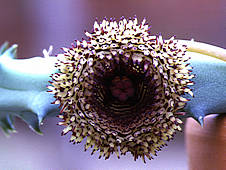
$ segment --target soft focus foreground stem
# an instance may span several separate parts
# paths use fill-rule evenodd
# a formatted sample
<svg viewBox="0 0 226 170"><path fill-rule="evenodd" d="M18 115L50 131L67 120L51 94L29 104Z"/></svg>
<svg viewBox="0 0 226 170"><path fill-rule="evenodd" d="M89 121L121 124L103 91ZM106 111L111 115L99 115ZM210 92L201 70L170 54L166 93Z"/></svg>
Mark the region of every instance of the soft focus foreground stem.
<svg viewBox="0 0 226 170"><path fill-rule="evenodd" d="M224 61L226 61L226 49L221 48L219 47L204 43L198 42L193 41L195 40L179 40L179 43L187 45L188 49L187 50L191 52L201 53L202 54L206 55L223 60Z"/></svg>

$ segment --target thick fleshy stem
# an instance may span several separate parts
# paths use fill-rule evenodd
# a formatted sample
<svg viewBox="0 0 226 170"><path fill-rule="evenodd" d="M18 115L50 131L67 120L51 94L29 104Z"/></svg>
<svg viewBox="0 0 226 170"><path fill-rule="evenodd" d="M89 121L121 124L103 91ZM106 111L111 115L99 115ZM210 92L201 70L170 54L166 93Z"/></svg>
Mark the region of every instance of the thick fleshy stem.
<svg viewBox="0 0 226 170"><path fill-rule="evenodd" d="M209 56L226 61L226 49L225 49L212 45L200 42L196 42L192 39L193 40L178 40L178 42L182 44L187 45L187 51L194 52L202 54Z"/></svg>
<svg viewBox="0 0 226 170"><path fill-rule="evenodd" d="M213 113L222 114L226 114L226 93L224 93L226 90L226 49L215 46L209 44L198 42L193 41L195 40L178 40L178 43L185 44L187 47L187 53L191 58L190 63L193 68L193 72L196 76L194 80L195 84L193 87L194 97L186 104L185 110L187 113L186 117L192 117L199 122L201 126L204 126L204 117L209 114L215 114Z"/></svg>
<svg viewBox="0 0 226 170"><path fill-rule="evenodd" d="M187 51L193 53L194 56L201 54L200 57L205 57L205 63L201 62L202 61L197 62L192 60L192 65L200 66L203 68L194 67L195 71L200 75L196 77L197 81L202 82L201 86L205 87L204 83L200 78L200 77L205 76L212 77L205 73L203 69L207 70L211 70L213 68L209 68L209 64L213 64L208 59L215 58L222 60L221 64L225 65L226 57L226 49L225 49L204 43L196 42L192 40L178 40L179 43L187 45ZM16 53L17 45L13 45L9 49L8 43L4 43L0 49L0 58L6 57L12 58L13 63L15 62L15 65L19 65L16 62L21 63L20 61L24 61L23 63L28 66L21 67L24 71L28 73L29 69L34 67L30 63L38 57L34 57L30 59L20 59L22 60L15 59ZM30 79L29 84L26 83L22 74L18 76L17 72L12 69L6 69L9 65L13 64L10 61L9 63L5 63L5 67L4 74L0 72L1 77L6 73L11 73L12 77L16 77L18 81L24 82L24 86L29 86L28 89L34 86L38 89L45 89L48 82L46 82L46 77L49 77L49 74L43 75L43 80L39 81L43 83L40 83L36 85L34 79ZM14 128L13 125L13 121L11 121L11 116L14 112L12 108L16 108L17 106L9 107L5 111L5 106L0 106L0 112L3 111L7 116L2 118L0 125L7 133L11 128L11 132ZM13 103L7 100L11 99L14 95L14 99L17 93L12 90L13 96L9 96L9 93L6 93L5 97L2 93L3 99L7 104ZM197 94L195 94L195 98L192 99L193 103L189 103L188 106L194 106L196 105L201 107L199 99ZM221 85L226 75L222 73L221 79L216 82L220 82L221 84L217 83L219 87ZM213 94L212 96L209 92L206 97L205 95L209 91L204 89L205 94L202 96L205 96L205 101L208 97L213 98ZM48 60L48 62L51 66L51 62L54 65L55 60L51 60L47 57L41 60ZM198 114L195 118L202 124L203 116L198 116ZM9 80L5 79L5 81L8 81L8 87L15 85ZM46 103L46 110L54 105ZM219 97L215 96L219 99L223 100L222 95L225 93L222 93ZM194 86L194 90L198 87L197 82ZM214 66L213 72L218 71ZM35 107L40 108L43 106L38 106L37 104L33 106L37 106ZM41 113L36 113L39 118ZM30 73L30 76L38 76ZM0 84L3 83L3 79L1 79ZM5 89L2 85L0 88ZM221 69L223 73L225 69ZM7 120L5 124L3 120ZM221 86L222 89L226 86ZM193 115L188 115L194 117L194 113ZM215 86L214 89L218 89ZM22 105L21 101L19 105ZM48 115L51 113L45 113ZM4 64L0 62L1 65ZM36 125L32 128L34 129ZM205 83L208 85L208 82ZM56 113L52 115L56 115ZM54 73L54 66L53 71ZM195 99L197 102L196 104ZM51 103L51 101L48 102ZM3 116L3 114L0 115ZM9 116L9 118L6 117ZM26 121L29 122L29 120ZM192 57L195 58L197 57ZM224 100L223 103L224 105Z"/></svg>

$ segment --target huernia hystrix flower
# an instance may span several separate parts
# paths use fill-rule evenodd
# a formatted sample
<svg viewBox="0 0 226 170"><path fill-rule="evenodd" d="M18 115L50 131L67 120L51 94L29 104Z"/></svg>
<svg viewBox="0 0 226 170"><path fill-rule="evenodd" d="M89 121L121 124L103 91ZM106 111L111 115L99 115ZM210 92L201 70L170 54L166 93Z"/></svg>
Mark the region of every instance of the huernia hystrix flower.
<svg viewBox="0 0 226 170"><path fill-rule="evenodd" d="M145 162L145 157L150 159L164 146L166 141L171 140L177 130L181 130L180 125L183 122L177 117L177 113L181 111L185 105L187 99L182 96L186 93L193 95L192 91L188 86L193 84L192 80L191 68L187 62L190 58L185 55L186 49L185 45L178 44L174 38L167 40L163 40L161 36L154 36L150 35L150 27L145 23L145 19L140 25L136 18L127 20L122 18L118 23L112 19L109 22L106 18L99 24L95 21L92 33L86 32L88 40L76 41L76 44L71 48L63 48L64 53L58 55L58 61L56 66L60 71L52 75L52 79L51 86L49 86L50 92L54 94L55 98L54 104L60 104L61 112L59 116L63 121L58 124L67 126L62 133L63 135L72 131L70 142L79 143L86 137L85 151L90 147L93 147L93 153L99 150L100 156L108 159L111 154L115 152L118 158L120 154L125 155L128 151L133 155L135 160L140 156Z"/></svg>

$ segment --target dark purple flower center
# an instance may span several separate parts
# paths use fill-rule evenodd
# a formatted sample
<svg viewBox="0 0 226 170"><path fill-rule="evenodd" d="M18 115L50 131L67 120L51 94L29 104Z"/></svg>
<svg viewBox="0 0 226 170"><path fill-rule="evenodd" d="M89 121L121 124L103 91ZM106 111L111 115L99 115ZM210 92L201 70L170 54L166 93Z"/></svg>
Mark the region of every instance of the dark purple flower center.
<svg viewBox="0 0 226 170"><path fill-rule="evenodd" d="M134 90L135 92L134 86L132 82L127 76L123 76L119 77L120 76L115 76L111 83L111 87L110 88L112 96L118 99L119 101L124 102L128 100L128 98L134 96Z"/></svg>

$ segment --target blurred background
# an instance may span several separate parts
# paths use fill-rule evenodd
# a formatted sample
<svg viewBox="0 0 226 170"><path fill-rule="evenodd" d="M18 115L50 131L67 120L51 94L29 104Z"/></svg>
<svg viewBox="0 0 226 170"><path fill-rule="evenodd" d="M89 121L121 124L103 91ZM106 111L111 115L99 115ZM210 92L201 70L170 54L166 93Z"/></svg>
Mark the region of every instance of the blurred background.
<svg viewBox="0 0 226 170"><path fill-rule="evenodd" d="M105 17L115 17L118 21L121 16L132 17L136 15L140 22L145 18L152 27L152 33L157 34L161 33L165 39L175 35L177 39L193 39L203 42L226 48L226 24L225 20L226 16L226 0L191 0L187 1L183 0L37 0L33 1L29 0L0 0L0 42L9 41L11 45L15 43L19 45L18 52L18 58L28 58L34 56L42 56L42 50L52 45L54 46L54 54L61 52L60 47L70 47L74 40L85 38L84 34L84 30L91 31L94 22L96 18L100 21ZM7 138L0 132L0 169L9 170L74 170L150 170L186 170L188 169L184 137L183 133L178 133L173 141L169 142L169 146L163 149L153 161L147 161L146 165L140 160L134 162L129 154L119 160L114 156L106 161L102 160L98 160L98 155L90 156L90 152L83 152L83 144L73 145L68 143L69 136L61 137L62 127L56 126L58 118L50 118L44 122L42 129L45 135L39 136L30 131L21 120L16 120L16 126L18 133L14 134Z"/></svg>

